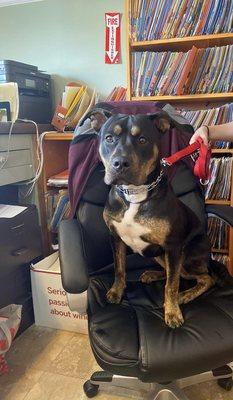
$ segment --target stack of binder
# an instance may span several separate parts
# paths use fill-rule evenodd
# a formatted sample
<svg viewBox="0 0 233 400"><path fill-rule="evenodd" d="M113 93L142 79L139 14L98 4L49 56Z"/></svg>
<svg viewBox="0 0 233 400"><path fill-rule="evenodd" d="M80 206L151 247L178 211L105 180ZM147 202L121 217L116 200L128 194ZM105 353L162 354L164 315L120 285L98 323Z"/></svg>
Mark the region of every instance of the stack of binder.
<svg viewBox="0 0 233 400"><path fill-rule="evenodd" d="M106 99L106 101L125 101L126 99L126 93L127 89L121 86L119 87L114 87L114 88Z"/></svg>
<svg viewBox="0 0 233 400"><path fill-rule="evenodd" d="M230 92L233 90L233 76L231 72L232 66L231 60L233 59L233 45L208 48L197 48L194 46L187 52L153 52L149 51L137 52L132 53L132 81L133 95L137 97L144 96L169 95L176 95Z"/></svg>
<svg viewBox="0 0 233 400"><path fill-rule="evenodd" d="M52 190L48 191L45 195L46 212L47 218L47 222L49 230L54 233L57 233L57 229L59 224L62 219L67 219L69 216L70 210L70 206L68 192L67 190L62 189L58 191L56 190Z"/></svg>
<svg viewBox="0 0 233 400"><path fill-rule="evenodd" d="M220 158L212 158L210 162L210 180L208 184L205 193L205 197L207 201L207 199L222 200L229 200L231 192L231 185L232 163L232 157L222 157Z"/></svg>
<svg viewBox="0 0 233 400"><path fill-rule="evenodd" d="M212 258L217 261L223 264L228 268L230 267L230 260L228 255L215 253L213 255L212 253Z"/></svg>
<svg viewBox="0 0 233 400"><path fill-rule="evenodd" d="M208 236L210 240L211 244L211 247L215 249L227 250L229 242L229 226L223 221L217 218L212 217L208 217Z"/></svg>
<svg viewBox="0 0 233 400"><path fill-rule="evenodd" d="M230 32L232 28L233 1L229 0L181 0L177 1L169 0L164 1L158 0L131 0L130 14L131 30L131 34L132 40L138 41L151 40L163 38L167 38L202 35L215 33Z"/></svg>
<svg viewBox="0 0 233 400"><path fill-rule="evenodd" d="M96 93L94 90L93 92L86 86L81 85L77 83L71 83L66 86L62 96L62 100L60 104L56 108L52 121L52 125L60 131L69 130L74 130L79 121L89 110L96 102Z"/></svg>

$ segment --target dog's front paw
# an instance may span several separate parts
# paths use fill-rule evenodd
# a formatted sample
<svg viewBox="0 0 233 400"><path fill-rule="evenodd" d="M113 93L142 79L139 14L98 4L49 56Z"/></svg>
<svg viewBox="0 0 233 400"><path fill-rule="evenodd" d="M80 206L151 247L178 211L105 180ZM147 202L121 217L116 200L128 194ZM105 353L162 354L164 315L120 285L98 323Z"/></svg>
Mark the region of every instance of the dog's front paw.
<svg viewBox="0 0 233 400"><path fill-rule="evenodd" d="M121 301L123 293L123 290L119 288L115 287L112 287L107 293L107 299L109 303L112 303L119 304Z"/></svg>
<svg viewBox="0 0 233 400"><path fill-rule="evenodd" d="M184 319L180 309L176 309L178 310L172 310L168 312L165 311L165 322L169 327L174 329L179 327L184 323Z"/></svg>

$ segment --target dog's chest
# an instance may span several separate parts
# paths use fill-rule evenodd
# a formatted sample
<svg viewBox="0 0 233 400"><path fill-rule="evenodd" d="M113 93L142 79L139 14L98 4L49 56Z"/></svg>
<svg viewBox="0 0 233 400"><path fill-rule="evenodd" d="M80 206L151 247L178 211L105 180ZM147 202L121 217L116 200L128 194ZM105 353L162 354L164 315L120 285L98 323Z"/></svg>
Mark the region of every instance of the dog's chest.
<svg viewBox="0 0 233 400"><path fill-rule="evenodd" d="M141 239L140 237L150 233L151 229L143 224L135 220L140 205L131 203L129 208L125 213L121 222L113 221L113 224L118 234L125 243L135 252L142 254L142 251L149 245L146 241Z"/></svg>

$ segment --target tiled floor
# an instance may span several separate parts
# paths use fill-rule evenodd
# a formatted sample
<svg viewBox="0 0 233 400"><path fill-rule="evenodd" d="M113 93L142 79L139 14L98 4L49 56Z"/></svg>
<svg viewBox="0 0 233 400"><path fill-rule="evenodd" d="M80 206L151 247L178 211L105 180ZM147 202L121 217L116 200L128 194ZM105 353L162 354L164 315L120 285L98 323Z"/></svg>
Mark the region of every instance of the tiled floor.
<svg viewBox="0 0 233 400"><path fill-rule="evenodd" d="M92 355L87 336L73 333L32 326L14 342L8 354L7 358L10 369L9 375L0 376L0 400L82 400L86 399L82 387L83 383L89 378L92 372L99 369ZM191 400L233 400L233 392L226 392L220 388L213 382L194 386L186 389L186 393ZM111 393L99 393L96 399L101 400L114 400L127 399L121 395L115 395ZM135 395L136 399L140 399L140 395Z"/></svg>

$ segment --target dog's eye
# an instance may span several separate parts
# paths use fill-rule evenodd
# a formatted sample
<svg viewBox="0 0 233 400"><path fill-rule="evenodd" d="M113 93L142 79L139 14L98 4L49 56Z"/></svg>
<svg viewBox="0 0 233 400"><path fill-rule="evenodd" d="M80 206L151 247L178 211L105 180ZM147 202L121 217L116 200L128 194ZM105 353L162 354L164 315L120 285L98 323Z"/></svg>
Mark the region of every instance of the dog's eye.
<svg viewBox="0 0 233 400"><path fill-rule="evenodd" d="M141 138L140 136L138 140L140 144L144 144L147 143L147 139L145 137L141 136Z"/></svg>
<svg viewBox="0 0 233 400"><path fill-rule="evenodd" d="M114 139L113 141L113 136L112 135L108 135L105 137L105 141L109 143L113 143Z"/></svg>

